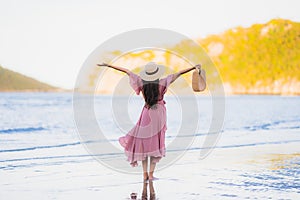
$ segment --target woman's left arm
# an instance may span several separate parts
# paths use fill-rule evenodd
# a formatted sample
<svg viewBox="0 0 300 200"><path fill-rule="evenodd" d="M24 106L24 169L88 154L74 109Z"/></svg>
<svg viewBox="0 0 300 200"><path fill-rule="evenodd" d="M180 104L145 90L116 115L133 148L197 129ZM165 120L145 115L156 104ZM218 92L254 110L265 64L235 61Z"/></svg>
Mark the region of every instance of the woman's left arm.
<svg viewBox="0 0 300 200"><path fill-rule="evenodd" d="M201 66L202 65L198 64L193 67L182 70L177 73L175 73L171 82L171 83L175 81L180 76L193 70L197 68L197 67L201 68Z"/></svg>

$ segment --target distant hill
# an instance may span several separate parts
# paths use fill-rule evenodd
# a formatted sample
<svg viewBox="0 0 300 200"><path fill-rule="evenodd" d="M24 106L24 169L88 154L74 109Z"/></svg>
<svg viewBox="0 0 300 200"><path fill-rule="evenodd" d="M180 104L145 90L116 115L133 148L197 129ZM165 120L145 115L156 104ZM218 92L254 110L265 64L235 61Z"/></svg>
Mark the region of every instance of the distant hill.
<svg viewBox="0 0 300 200"><path fill-rule="evenodd" d="M0 92L3 91L30 91L59 91L60 89L49 85L38 81L32 78L25 76L21 74L4 68L0 66Z"/></svg>
<svg viewBox="0 0 300 200"><path fill-rule="evenodd" d="M198 40L201 45L205 48L217 66L224 82L228 86L227 90L232 93L273 94L300 94L300 23L282 19L274 19L265 24L255 24L248 28L239 27L231 29L219 35L212 35L206 38Z"/></svg>

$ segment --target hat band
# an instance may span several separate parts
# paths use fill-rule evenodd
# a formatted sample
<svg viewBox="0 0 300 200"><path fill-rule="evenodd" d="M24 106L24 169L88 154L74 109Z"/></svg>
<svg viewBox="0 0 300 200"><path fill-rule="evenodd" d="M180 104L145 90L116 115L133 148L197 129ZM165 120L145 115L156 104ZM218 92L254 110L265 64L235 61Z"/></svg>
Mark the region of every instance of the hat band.
<svg viewBox="0 0 300 200"><path fill-rule="evenodd" d="M153 72L144 72L148 75L153 75L158 72L159 68L158 68Z"/></svg>

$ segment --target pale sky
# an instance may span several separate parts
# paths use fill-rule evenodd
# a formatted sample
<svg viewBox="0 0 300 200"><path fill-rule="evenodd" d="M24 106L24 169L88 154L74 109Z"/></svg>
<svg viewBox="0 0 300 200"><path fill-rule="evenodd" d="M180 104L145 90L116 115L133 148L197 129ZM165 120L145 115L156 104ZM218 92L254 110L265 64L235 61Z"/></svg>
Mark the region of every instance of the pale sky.
<svg viewBox="0 0 300 200"><path fill-rule="evenodd" d="M110 38L123 32L141 28L161 28L175 31L194 39L223 32L227 29L239 26L248 27L255 23L265 23L274 18L282 18L300 22L300 0L185 0L153 0L149 1L137 0L48 0L0 0L0 66L19 72L55 86L71 89L74 85L80 67L91 52L103 42Z"/></svg>

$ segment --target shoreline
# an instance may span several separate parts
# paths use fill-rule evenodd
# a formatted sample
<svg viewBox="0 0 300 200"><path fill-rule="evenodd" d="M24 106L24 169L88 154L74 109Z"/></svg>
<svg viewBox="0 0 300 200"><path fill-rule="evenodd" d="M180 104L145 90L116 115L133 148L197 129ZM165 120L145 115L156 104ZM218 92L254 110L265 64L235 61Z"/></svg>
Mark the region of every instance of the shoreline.
<svg viewBox="0 0 300 200"><path fill-rule="evenodd" d="M295 97L300 96L300 93L257 93L253 93L235 92L226 92L225 91L224 96L280 96ZM73 93L74 91L73 89L67 90L62 89L60 90L8 90L0 91L0 93ZM107 92L103 93L98 92L92 93L94 92L82 92L85 93L90 93L99 96L112 96L112 94ZM209 93L210 92L199 93L195 92L194 94L198 96L210 96ZM125 96L121 94L120 94L116 96ZM173 96L168 94L165 96Z"/></svg>
<svg viewBox="0 0 300 200"><path fill-rule="evenodd" d="M30 90L0 90L0 93L73 93L73 89L68 90L66 89L49 90L45 90L33 89L34 90L29 89Z"/></svg>

